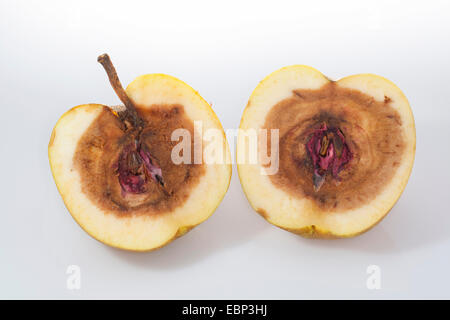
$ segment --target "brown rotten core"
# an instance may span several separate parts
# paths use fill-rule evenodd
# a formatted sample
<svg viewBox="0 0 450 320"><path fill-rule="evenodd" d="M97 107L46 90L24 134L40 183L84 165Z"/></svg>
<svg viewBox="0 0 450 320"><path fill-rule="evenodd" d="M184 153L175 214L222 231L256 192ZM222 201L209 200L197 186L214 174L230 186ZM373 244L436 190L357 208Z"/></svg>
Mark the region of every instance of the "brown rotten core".
<svg viewBox="0 0 450 320"><path fill-rule="evenodd" d="M119 159L116 165L117 176L123 193L140 194L147 191L147 184L151 181L156 182L166 193L161 169L155 158L151 155L149 151L141 141L141 134L142 130L147 124L138 114L135 106L124 90L109 56L107 54L103 54L98 57L97 61L103 66L108 76L110 82L119 99L125 104L125 110L118 112L119 118L124 125L124 129L131 137L133 142L125 146L120 153Z"/></svg>
<svg viewBox="0 0 450 320"><path fill-rule="evenodd" d="M301 199L307 198L313 201L313 205L323 210L337 212L358 208L374 199L394 176L402 160L406 143L402 130L402 122L398 111L393 108L391 100L377 101L372 97L357 90L344 88L332 82L317 89L294 89L292 96L278 102L267 114L264 129L279 129L279 171L269 177L273 183L293 196Z"/></svg>

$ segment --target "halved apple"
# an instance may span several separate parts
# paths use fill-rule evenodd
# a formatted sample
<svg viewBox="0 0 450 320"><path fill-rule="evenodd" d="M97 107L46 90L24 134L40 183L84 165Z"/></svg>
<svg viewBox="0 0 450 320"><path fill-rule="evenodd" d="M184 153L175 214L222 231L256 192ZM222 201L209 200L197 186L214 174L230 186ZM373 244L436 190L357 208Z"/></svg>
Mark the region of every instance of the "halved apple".
<svg viewBox="0 0 450 320"><path fill-rule="evenodd" d="M322 238L334 238L351 237L362 233L376 224L388 213L400 196L406 185L412 169L415 151L415 129L413 115L406 97L399 88L387 79L371 74L354 75L335 81L330 80L318 71L308 66L297 65L279 69L261 81L252 94L242 116L237 148L238 171L243 189L252 207L273 225L307 237ZM242 161L250 151L247 130L278 130L278 141L259 140L257 162ZM261 154L266 150L275 150L276 156L267 152L277 162L277 170L267 174L269 164L260 162Z"/></svg>
<svg viewBox="0 0 450 320"><path fill-rule="evenodd" d="M196 134L203 143L203 138L193 122L202 124L201 130L213 129L220 132L225 161L231 157L221 124L208 103L188 85L173 77L162 74L149 74L138 77L124 91L108 55L101 55L98 60L106 69L112 85L125 107L112 108L98 104L81 105L71 109L62 116L53 129L48 150L51 169L57 186L67 208L81 227L94 238L113 247L137 251L145 251L159 248L185 233L208 218L218 206L227 191L231 176L230 161L207 163L202 158L205 144L195 141ZM172 133L180 128L189 134L182 138L188 139L187 144L193 152L200 147L200 161L174 163L172 150L181 140L173 140Z"/></svg>

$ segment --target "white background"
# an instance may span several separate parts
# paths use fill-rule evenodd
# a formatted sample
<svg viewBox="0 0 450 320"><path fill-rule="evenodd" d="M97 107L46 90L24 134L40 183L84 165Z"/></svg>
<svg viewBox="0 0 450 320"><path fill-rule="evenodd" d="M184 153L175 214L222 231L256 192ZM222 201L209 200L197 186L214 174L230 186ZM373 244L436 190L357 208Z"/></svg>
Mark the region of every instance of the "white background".
<svg viewBox="0 0 450 320"><path fill-rule="evenodd" d="M187 298L268 298L450 298L450 100L450 2L446 1L194 1L76 1L42 1L1 1L0 8L1 219L0 224L0 298ZM394 209L378 226L358 238L331 241L303 239L270 225L251 209L243 193L234 167L230 190L213 216L188 234L158 251L140 254L110 248L92 239L73 221L55 187L48 164L47 146L52 128L60 116L71 107L90 102L114 105L119 103L96 59L103 52L109 52L125 85L139 75L147 73L166 73L182 79L198 91L213 107L225 128L237 128L243 110L252 91L260 80L276 69L291 64L309 64L333 79L356 73L377 73L396 83L410 100L417 126L417 149L415 165L408 186ZM81 290L66 289L66 268L73 264L81 267ZM381 290L368 290L366 269L371 263L381 267Z"/></svg>

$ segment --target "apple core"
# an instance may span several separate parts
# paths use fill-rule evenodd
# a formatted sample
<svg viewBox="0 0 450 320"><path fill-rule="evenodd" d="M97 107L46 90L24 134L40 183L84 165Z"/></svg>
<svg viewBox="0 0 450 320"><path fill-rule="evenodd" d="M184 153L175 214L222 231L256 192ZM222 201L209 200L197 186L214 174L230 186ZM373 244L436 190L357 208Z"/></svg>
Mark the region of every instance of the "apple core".
<svg viewBox="0 0 450 320"><path fill-rule="evenodd" d="M152 215L164 212L168 212L182 205L205 172L204 164L174 164L171 158L171 151L178 141L171 141L171 133L176 129L182 127L190 131L194 137L194 124L185 114L184 109L181 105L168 105L166 106L155 106L147 110L137 107L137 112L144 124L138 137L134 131L124 131L122 122L106 105L103 111L84 133L78 144L74 157L75 167L80 175L83 191L100 207L119 216L127 216L131 214L141 214ZM191 138L191 147L194 148L194 142Z"/></svg>
<svg viewBox="0 0 450 320"><path fill-rule="evenodd" d="M338 174L352 158L352 154L345 140L344 134L342 132L339 128L329 128L325 122L312 133L306 145L306 148L314 169L313 177L314 187L317 192L324 182L327 173L331 173L331 177L339 181Z"/></svg>
<svg viewBox="0 0 450 320"><path fill-rule="evenodd" d="M113 212L122 217L137 214L153 215L159 212L168 212L182 205L187 199L191 190L198 182L205 170L202 164L184 164L175 165L171 159L171 151L177 142L171 141L171 133L180 127L190 131L192 138L194 130L193 122L186 116L183 105L154 105L150 108L136 105L128 96L122 86L108 55L102 55L98 59L105 69L113 88L124 104L124 108L116 112L105 106L103 112L93 121L80 140L74 156L75 167L80 174L82 189L96 204L107 212Z"/></svg>
<svg viewBox="0 0 450 320"><path fill-rule="evenodd" d="M146 185L150 179L164 186L162 178L162 171L156 161L151 155L145 146L137 140L136 140L124 148L119 157L117 165L118 179L124 193L131 193L140 194L146 192Z"/></svg>
<svg viewBox="0 0 450 320"><path fill-rule="evenodd" d="M326 211L348 210L360 207L378 195L392 178L401 161L405 147L405 138L402 133L402 123L398 112L390 106L391 101L388 96L382 101L377 101L372 97L354 89L342 88L331 82L318 89L297 89L292 91L292 96L279 102L272 107L266 116L264 129L279 129L279 171L270 177L272 183L298 198L310 198L316 206Z"/></svg>

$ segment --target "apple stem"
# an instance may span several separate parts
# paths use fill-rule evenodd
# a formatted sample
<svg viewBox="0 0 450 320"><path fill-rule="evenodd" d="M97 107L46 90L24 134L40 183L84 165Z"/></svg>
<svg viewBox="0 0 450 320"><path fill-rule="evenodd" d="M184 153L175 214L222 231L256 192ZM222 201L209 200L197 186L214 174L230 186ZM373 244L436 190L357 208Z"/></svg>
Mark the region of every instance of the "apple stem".
<svg viewBox="0 0 450 320"><path fill-rule="evenodd" d="M119 115L121 119L125 124L130 123L133 128L137 129L143 126L144 122L139 116L133 103L126 93L119 79L115 68L108 54L106 53L99 56L97 60L104 68L108 76L111 85L119 98L124 104L126 108L126 112L123 112Z"/></svg>

